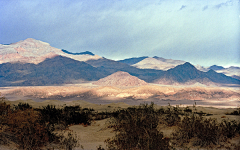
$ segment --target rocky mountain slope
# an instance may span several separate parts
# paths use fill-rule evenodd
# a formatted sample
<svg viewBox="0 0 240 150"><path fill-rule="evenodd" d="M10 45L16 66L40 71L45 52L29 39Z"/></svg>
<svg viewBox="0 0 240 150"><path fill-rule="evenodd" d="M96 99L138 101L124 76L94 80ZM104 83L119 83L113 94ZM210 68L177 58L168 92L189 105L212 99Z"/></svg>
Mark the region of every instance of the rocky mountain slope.
<svg viewBox="0 0 240 150"><path fill-rule="evenodd" d="M206 72L210 70L211 69L218 73L222 73L228 76L230 76L234 78L239 79L240 77L240 67L232 66L225 68L221 66L213 65L207 68L208 67L204 67L199 65L195 67L198 69L198 70Z"/></svg>
<svg viewBox="0 0 240 150"><path fill-rule="evenodd" d="M110 86L118 86L122 87L123 85L123 87L128 86L141 86L149 84L145 82L146 81L141 80L138 78L134 76L131 76L129 73L121 71L119 71L106 77L95 82L93 83L97 85Z"/></svg>
<svg viewBox="0 0 240 150"><path fill-rule="evenodd" d="M240 77L240 67L236 67L232 66L231 67L219 69L214 71L216 71L216 72L225 74L225 75L233 77L239 79Z"/></svg>
<svg viewBox="0 0 240 150"><path fill-rule="evenodd" d="M138 78L147 82L152 82L160 77L164 74L164 71L160 70L148 69L140 69L117 61L111 60L105 58L103 59L93 60L89 60L85 62L93 66L98 68L103 71L109 75L114 73L118 71L121 71L128 72L130 75L138 77Z"/></svg>
<svg viewBox="0 0 240 150"><path fill-rule="evenodd" d="M7 45L0 44L0 64L10 62L15 62L32 63L37 64L43 61L47 58L52 58L56 56L63 56L71 58L75 60L82 61L86 61L90 59L101 59L102 57L95 55L84 54L80 55L74 55L64 52L61 50L53 47L48 44L48 43L37 40L30 38L28 38L28 39Z"/></svg>
<svg viewBox="0 0 240 150"><path fill-rule="evenodd" d="M146 58L143 60L137 63L132 65L132 66L143 69L152 69L163 70L167 70L175 67L181 64L186 63L184 61L168 59L166 59L158 57L154 56L156 57L150 58L152 57Z"/></svg>
<svg viewBox="0 0 240 150"><path fill-rule="evenodd" d="M57 85L67 83L71 83L72 80L77 80L88 81L97 80L106 76L102 71L84 62L80 61L73 60L73 59L61 56L54 56L56 57L46 59L42 62L38 64L22 63L8 63L0 64L0 86L27 86L25 85L32 86L53 85Z"/></svg>
<svg viewBox="0 0 240 150"><path fill-rule="evenodd" d="M167 59L160 57L155 56L153 57L144 57L130 58L118 61L119 62L125 63L140 69L152 69L161 70L165 70L165 71L175 67L182 64L186 63L185 61L179 60ZM217 72L218 73L222 73L228 76L230 76L237 79L240 79L240 67L236 67L232 66L227 68L225 68L221 66L213 65L209 67L205 67L200 65L193 65L199 70L205 72L209 71L211 69Z"/></svg>
<svg viewBox="0 0 240 150"><path fill-rule="evenodd" d="M211 84L240 84L240 81L231 77L229 77L223 74L215 72L216 71L210 70L208 72L204 72L200 71L197 69L191 64L187 62L185 64L179 65L174 68L167 70L162 77L157 80L155 80L155 83L166 84L173 84L178 83L176 84L181 84L185 83L186 84L193 84L197 82L208 85Z"/></svg>
<svg viewBox="0 0 240 150"><path fill-rule="evenodd" d="M144 57L138 57L130 58L122 60L117 61L123 63L130 65L133 65L145 59L145 58L149 58L146 56L142 56Z"/></svg>

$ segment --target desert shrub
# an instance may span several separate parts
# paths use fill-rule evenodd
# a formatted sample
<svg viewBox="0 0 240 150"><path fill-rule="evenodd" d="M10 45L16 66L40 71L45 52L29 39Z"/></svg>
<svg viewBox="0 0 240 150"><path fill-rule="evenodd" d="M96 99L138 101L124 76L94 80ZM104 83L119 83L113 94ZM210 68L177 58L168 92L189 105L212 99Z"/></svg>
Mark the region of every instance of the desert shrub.
<svg viewBox="0 0 240 150"><path fill-rule="evenodd" d="M165 111L164 110L164 115L161 116L160 124L161 123L163 123L169 126L177 125L177 123L182 119L178 116L182 114L182 112L180 108L178 107L173 107L169 105Z"/></svg>
<svg viewBox="0 0 240 150"><path fill-rule="evenodd" d="M163 137L163 133L158 131L157 128L159 120L159 117L157 112L153 107L154 103L150 104L152 105L144 104L139 105L141 106L128 108L124 110L120 110L117 112L113 114L112 123L111 121L110 125L114 130L116 132L115 136L111 139L107 139L106 141L108 149L112 150L113 149L120 149L118 150L127 149L134 149L149 150L154 149L152 150L165 149L169 149L169 140L164 138Z"/></svg>
<svg viewBox="0 0 240 150"><path fill-rule="evenodd" d="M6 102L1 102L0 105L0 124L4 124L6 117L11 110L10 107L10 105L5 103Z"/></svg>
<svg viewBox="0 0 240 150"><path fill-rule="evenodd" d="M92 108L83 108L83 111L96 111Z"/></svg>
<svg viewBox="0 0 240 150"><path fill-rule="evenodd" d="M226 115L240 115L240 107L238 107L237 110L234 111L229 113L226 113Z"/></svg>
<svg viewBox="0 0 240 150"><path fill-rule="evenodd" d="M221 134L222 132L223 137L227 138L231 138L233 137L238 133L240 133L239 131L240 123L238 123L234 120L228 121L224 119L224 121L223 119L219 126L220 128Z"/></svg>
<svg viewBox="0 0 240 150"><path fill-rule="evenodd" d="M199 119L199 123L198 120L195 125L195 131L196 141L193 141L194 146L195 145L199 145L203 147L206 146L213 144L214 145L218 144L220 136L218 132L219 132L219 128L216 119L208 118L210 119Z"/></svg>
<svg viewBox="0 0 240 150"><path fill-rule="evenodd" d="M181 122L177 131L173 133L173 143L174 143L180 146L183 146L184 143L189 143L190 141L190 139L195 138L194 145L206 146L212 144L216 144L218 141L218 125L215 119L203 119L203 117L199 116L192 114L194 115L189 116L185 116Z"/></svg>
<svg viewBox="0 0 240 150"><path fill-rule="evenodd" d="M67 133L67 136L63 136L65 135L63 134L58 135L59 139L60 148L66 149L67 150L71 150L75 147L80 146L79 140L76 134L72 134L74 133L71 131Z"/></svg>
<svg viewBox="0 0 240 150"><path fill-rule="evenodd" d="M199 112L196 112L194 113L200 115L198 116L203 116L207 114L202 111Z"/></svg>
<svg viewBox="0 0 240 150"><path fill-rule="evenodd" d="M56 107L52 105L48 105L44 107L40 110L45 122L47 122L52 125L61 124L62 124L65 126L72 124L79 124L81 123L89 125L90 124L92 111L91 109L81 109L80 106L66 106L63 108L56 108Z"/></svg>
<svg viewBox="0 0 240 150"><path fill-rule="evenodd" d="M0 102L0 144L7 144L9 140L8 139L9 136L13 136L12 135L7 134L1 131L4 131L5 125L7 121L7 117L8 113L10 113L11 112L10 107L10 105L5 103L6 102Z"/></svg>
<svg viewBox="0 0 240 150"><path fill-rule="evenodd" d="M100 144L97 148L97 150L105 150Z"/></svg>
<svg viewBox="0 0 240 150"><path fill-rule="evenodd" d="M16 106L13 108L16 110L20 109L19 110L31 109L33 107L31 106L27 103L21 103L21 102Z"/></svg>
<svg viewBox="0 0 240 150"><path fill-rule="evenodd" d="M184 110L184 112L188 113L192 113L192 109L191 109L187 106Z"/></svg>
<svg viewBox="0 0 240 150"><path fill-rule="evenodd" d="M2 102L4 101L8 99L5 98L7 97L1 96L2 95L0 91L0 97L1 95L0 100Z"/></svg>
<svg viewBox="0 0 240 150"><path fill-rule="evenodd" d="M42 146L46 143L49 142L49 135L52 133L49 133L44 123L41 118L41 116L39 112L32 109L28 109L24 110L17 110L11 113L9 113L7 119L8 131L14 135L17 141L17 143L21 149L37 149Z"/></svg>
<svg viewBox="0 0 240 150"><path fill-rule="evenodd" d="M63 113L63 118L66 124L77 124L81 123L89 125L90 123L90 119L91 121L90 117L91 111L89 110L84 110L79 107L81 106L66 106L65 108L64 106Z"/></svg>
<svg viewBox="0 0 240 150"><path fill-rule="evenodd" d="M220 123L217 122L216 119L208 118L210 119L204 118L200 115L193 114L190 116L184 116L183 120L179 124L179 128L172 135L173 143L178 146L183 146L191 141L192 141L193 145L195 146L206 147L212 145L216 145L222 142L226 141L227 138L231 138L235 136L238 131L239 133L239 123L238 125L236 121L228 121L224 120Z"/></svg>
<svg viewBox="0 0 240 150"><path fill-rule="evenodd" d="M163 113L165 112L164 108L160 108L156 110L159 115L165 114Z"/></svg>
<svg viewBox="0 0 240 150"><path fill-rule="evenodd" d="M55 106L51 105L46 105L48 106L43 106L42 110L41 108L40 111L40 112L43 117L44 121L49 123L50 124L60 124L63 119L62 113L63 113L62 109L56 108Z"/></svg>
<svg viewBox="0 0 240 150"><path fill-rule="evenodd" d="M173 135L173 137L174 141L175 139L174 143L181 146L185 143L189 142L190 139L194 137L195 129L195 122L198 122L195 120L199 120L201 118L196 118L193 114L191 117L185 116L179 125L179 129L171 135Z"/></svg>
<svg viewBox="0 0 240 150"><path fill-rule="evenodd" d="M112 111L114 112L109 111L111 112L104 111L106 112L102 111L104 112L96 112L91 115L94 117L94 120L100 120L112 117L115 115L113 114L118 114L118 111Z"/></svg>

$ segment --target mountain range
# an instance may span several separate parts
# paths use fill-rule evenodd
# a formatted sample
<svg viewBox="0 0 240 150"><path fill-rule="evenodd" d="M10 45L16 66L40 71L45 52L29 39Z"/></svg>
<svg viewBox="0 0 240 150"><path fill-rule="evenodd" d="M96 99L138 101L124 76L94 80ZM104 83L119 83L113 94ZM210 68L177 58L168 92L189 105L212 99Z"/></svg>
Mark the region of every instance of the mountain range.
<svg viewBox="0 0 240 150"><path fill-rule="evenodd" d="M44 61L47 58L52 58L56 56L64 56L79 61L85 61L89 59L98 59L103 57L101 57L93 54L89 52L81 53L81 55L68 52L68 51L55 48L51 46L48 43L37 40L30 38L28 38L28 39L14 43L10 44L0 44L0 64L10 62L12 63L15 62L32 63L37 64Z"/></svg>
<svg viewBox="0 0 240 150"><path fill-rule="evenodd" d="M179 60L167 59L160 57L155 56L153 57L149 57L143 56L145 57L138 57L121 60L118 61L124 63L125 63L135 67L137 68L146 69L166 70L168 70L182 64L186 63L186 61ZM240 67L236 67L232 66L227 68L225 68L221 66L213 65L209 67L204 67L200 65L195 65L196 68L201 71L206 72L212 69L213 70L219 73L222 73L228 76L230 76L237 79L240 79Z"/></svg>
<svg viewBox="0 0 240 150"><path fill-rule="evenodd" d="M26 40L7 45L0 45L0 86L28 86L51 85L57 85L69 83L76 81L95 81L99 80L107 82L106 80L119 80L119 76L111 76L111 78L106 78L106 77L119 71L126 72L121 74L121 78L127 74L131 76L129 79L151 83L164 84L193 84L197 82L208 85L209 84L240 84L240 80L236 79L239 76L235 74L237 77L233 78L222 73L218 73L213 70L219 71L229 69L236 70L240 69L237 67L223 68L215 66L207 68L208 72L201 71L188 62L178 60L166 59L159 57L145 57L133 58L117 61L116 61L101 57L90 52L74 53L52 47L47 43L33 39L26 39ZM232 71L228 71L228 73Z"/></svg>

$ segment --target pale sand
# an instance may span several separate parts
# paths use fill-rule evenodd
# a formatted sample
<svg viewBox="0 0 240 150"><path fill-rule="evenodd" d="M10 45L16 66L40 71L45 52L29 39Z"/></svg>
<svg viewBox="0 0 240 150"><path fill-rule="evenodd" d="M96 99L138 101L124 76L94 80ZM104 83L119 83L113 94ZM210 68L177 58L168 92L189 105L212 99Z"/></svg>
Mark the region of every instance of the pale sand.
<svg viewBox="0 0 240 150"><path fill-rule="evenodd" d="M181 86L176 86L164 85L152 84L144 86L134 87L123 87L101 86L97 86L89 82L88 83L74 84L59 86L38 86L16 87L4 87L0 88L0 92L4 96L10 101L15 101L20 99L25 100L31 99L37 102L41 102L45 100L59 100L62 102L82 100L92 103L99 104L105 104L123 102L130 105L138 105L141 103L148 103L153 102L159 105L168 105L169 103L172 105L183 105L187 106L197 103L198 106L202 106L224 108L234 108L240 106L240 91L238 87L229 87L203 86L199 85Z"/></svg>

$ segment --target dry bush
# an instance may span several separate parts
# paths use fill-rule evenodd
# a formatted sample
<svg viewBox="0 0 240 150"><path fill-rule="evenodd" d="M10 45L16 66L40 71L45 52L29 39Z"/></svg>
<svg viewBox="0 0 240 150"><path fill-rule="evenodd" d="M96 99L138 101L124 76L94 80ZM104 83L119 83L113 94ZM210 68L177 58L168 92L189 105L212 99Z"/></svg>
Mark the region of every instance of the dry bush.
<svg viewBox="0 0 240 150"><path fill-rule="evenodd" d="M237 133L240 134L240 122L238 123L234 120L228 121L230 120L225 120L226 119L222 120L222 121L219 126L220 128L220 130L222 134L225 139L228 138L233 138Z"/></svg>
<svg viewBox="0 0 240 150"><path fill-rule="evenodd" d="M52 105L48 105L39 110L41 113L45 122L47 122L52 125L59 125L61 124L65 126L72 124L78 124L82 123L88 125L91 123L92 118L92 110L85 108L83 109L79 106L66 106L63 108L56 108L56 107Z"/></svg>
<svg viewBox="0 0 240 150"><path fill-rule="evenodd" d="M6 128L6 124L5 126L7 120L7 116L10 111L11 111L10 109L10 105L5 103L6 102L1 102L0 105L0 144L8 144L9 142L8 136L9 137L11 137L11 135L4 133L4 129ZM6 98L1 98L4 99Z"/></svg>
<svg viewBox="0 0 240 150"><path fill-rule="evenodd" d="M6 122L6 118L9 112L11 111L10 106L11 105L4 103L6 102L1 102L0 105L0 124L4 124Z"/></svg>
<svg viewBox="0 0 240 150"><path fill-rule="evenodd" d="M228 113L225 114L227 115L240 115L240 107L238 107L235 111Z"/></svg>
<svg viewBox="0 0 240 150"><path fill-rule="evenodd" d="M17 141L17 143L21 149L37 149L45 144L49 142L49 133L44 123L43 121L42 123L41 117L39 112L32 109L20 110L21 109L18 110L8 114L7 119L8 131L14 135Z"/></svg>
<svg viewBox="0 0 240 150"><path fill-rule="evenodd" d="M239 130L239 123L238 125L236 121L230 121L224 120L220 123L217 122L216 119L211 119L213 118L206 119L201 116L193 114L190 116L185 116L179 125L179 126L178 130L173 133L172 136L172 143L176 146L184 147L185 146L192 142L192 146L208 147L220 144L222 142L226 142L228 138L231 138L235 136Z"/></svg>
<svg viewBox="0 0 240 150"><path fill-rule="evenodd" d="M166 124L168 126L172 126L177 125L180 120L181 122L181 117L180 119L179 115L182 115L182 110L178 107L174 107L169 105L165 111L164 109L164 114L163 114L160 116L161 120L160 118L160 123Z"/></svg>
<svg viewBox="0 0 240 150"><path fill-rule="evenodd" d="M14 106L15 111L16 110L20 110L19 109L21 110L30 109L33 107L27 103L21 103L21 102L16 106Z"/></svg>
<svg viewBox="0 0 240 150"><path fill-rule="evenodd" d="M113 116L113 119L110 125L114 130L116 132L115 136L111 139L107 139L106 141L108 149L113 150L115 149L120 150L124 149L135 150L152 150L165 149L169 149L169 140L163 137L163 133L158 131L157 128L159 120L159 117L157 112L153 107L153 102L151 105L145 104L141 104L141 105L137 107L133 107L123 110L119 110L117 114L116 112Z"/></svg>
<svg viewBox="0 0 240 150"><path fill-rule="evenodd" d="M62 122L63 120L63 110L59 108L57 108L53 105L46 105L48 106L43 106L43 108L39 110L41 114L43 117L44 121L49 123L50 124L54 125L55 124L60 124L64 122Z"/></svg>
<svg viewBox="0 0 240 150"><path fill-rule="evenodd" d="M62 132L59 136L58 134L59 140L59 144L61 149L62 148L67 150L71 150L75 147L76 147L80 146L79 139L75 133L74 135L72 131L69 131L67 134L67 136L64 136L64 135Z"/></svg>

